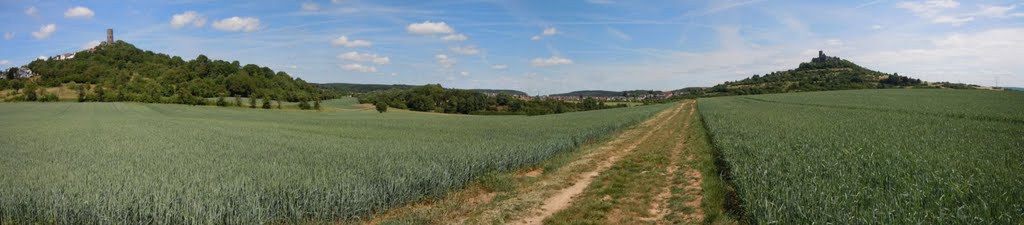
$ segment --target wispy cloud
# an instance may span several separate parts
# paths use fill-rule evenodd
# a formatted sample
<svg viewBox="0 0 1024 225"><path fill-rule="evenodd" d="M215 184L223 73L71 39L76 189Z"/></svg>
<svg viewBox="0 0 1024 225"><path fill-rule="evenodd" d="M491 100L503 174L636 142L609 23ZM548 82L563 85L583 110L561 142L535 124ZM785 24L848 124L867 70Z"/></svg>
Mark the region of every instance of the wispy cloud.
<svg viewBox="0 0 1024 225"><path fill-rule="evenodd" d="M409 24L406 29L408 33L425 35L434 34L446 34L453 33L455 30L445 22L437 22L425 21L425 22Z"/></svg>
<svg viewBox="0 0 1024 225"><path fill-rule="evenodd" d="M447 35L441 38L441 40L446 41L464 41L468 39L469 38L465 35L461 34L449 34L451 35Z"/></svg>
<svg viewBox="0 0 1024 225"><path fill-rule="evenodd" d="M307 11L311 12L318 11L321 9L319 4L314 2L305 2L301 4L301 8L303 11Z"/></svg>
<svg viewBox="0 0 1024 225"><path fill-rule="evenodd" d="M28 6L24 11L24 12L26 15L35 17L38 16L38 9L34 6Z"/></svg>
<svg viewBox="0 0 1024 225"><path fill-rule="evenodd" d="M54 24L48 24L40 27L38 31L32 32L33 37L37 39L44 39L52 35L53 33L57 31L57 26Z"/></svg>
<svg viewBox="0 0 1024 225"><path fill-rule="evenodd" d="M353 48L351 47L368 47L372 46L372 43L368 41L362 40L349 40L348 37L343 35L339 37L332 40L331 43L333 46L337 47L341 46Z"/></svg>
<svg viewBox="0 0 1024 225"><path fill-rule="evenodd" d="M571 64L574 62L570 59L564 58L557 56L551 56L553 57L545 58L536 58L532 60L531 61L531 65L539 67L549 66L562 65L566 65Z"/></svg>
<svg viewBox="0 0 1024 225"><path fill-rule="evenodd" d="M437 60L438 64L445 68L450 68L454 66L457 62L457 60L448 56L449 55L443 54L438 54L433 57Z"/></svg>
<svg viewBox="0 0 1024 225"><path fill-rule="evenodd" d="M343 69L343 70L356 72L369 73L373 73L377 72L377 68L372 66L367 66L360 64L356 63L353 63L349 64L344 64L339 66Z"/></svg>
<svg viewBox="0 0 1024 225"><path fill-rule="evenodd" d="M227 31L239 31L250 32L255 31L261 29L260 21L258 18L250 17L239 17L235 16L235 17L226 18L215 22L211 25L217 29Z"/></svg>
<svg viewBox="0 0 1024 225"><path fill-rule="evenodd" d="M341 54L337 56L340 59L352 61L357 62L371 62L375 64L381 65L390 64L390 57L380 56L376 54L368 53L361 53L352 51L354 52L349 52Z"/></svg>
<svg viewBox="0 0 1024 225"><path fill-rule="evenodd" d="M968 15L958 15L949 13L945 13L949 10L958 8L961 4L954 0L929 0L925 1L908 1L899 3L897 7L908 10L913 14L917 16L928 20L932 23L943 24L947 24L955 26L959 26L967 22L973 21L976 17Z"/></svg>
<svg viewBox="0 0 1024 225"><path fill-rule="evenodd" d="M610 27L606 28L606 30L611 36L621 40L632 40L632 37L629 35L617 29Z"/></svg>
<svg viewBox="0 0 1024 225"><path fill-rule="evenodd" d="M756 3L761 2L766 0L747 0L743 1L713 1L712 6L703 11L698 13L693 16L702 16L714 14L736 8Z"/></svg>
<svg viewBox="0 0 1024 225"><path fill-rule="evenodd" d="M480 53L480 49L475 46L457 46L449 48L451 51L459 54L468 55L475 55Z"/></svg>

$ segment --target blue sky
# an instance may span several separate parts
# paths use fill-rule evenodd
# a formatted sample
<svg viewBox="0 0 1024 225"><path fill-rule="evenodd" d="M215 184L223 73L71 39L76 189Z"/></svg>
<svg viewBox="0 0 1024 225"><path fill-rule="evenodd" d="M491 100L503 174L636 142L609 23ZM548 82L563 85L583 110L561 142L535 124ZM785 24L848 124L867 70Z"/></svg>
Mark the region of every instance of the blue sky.
<svg viewBox="0 0 1024 225"><path fill-rule="evenodd" d="M348 0L293 1L215 1L193 0L144 1L37 1L5 0L0 3L0 33L0 67L23 65L38 57L76 51L94 45L105 38L105 28L114 28L116 39L127 41L141 48L191 59L202 53L213 59L233 60L267 66L313 82L384 83L420 84L439 83L447 87L517 89L533 94L548 94L584 89L626 90L631 89L668 90L691 86L707 86L752 75L793 68L816 55L819 49L869 68L936 81L965 82L986 85L1024 86L1024 65L1019 58L1024 51L1024 1L955 1L951 0L905 1L866 0L844 1L784 1L762 0L717 1L631 1L609 0L522 1L465 0L445 1L370 1Z"/></svg>

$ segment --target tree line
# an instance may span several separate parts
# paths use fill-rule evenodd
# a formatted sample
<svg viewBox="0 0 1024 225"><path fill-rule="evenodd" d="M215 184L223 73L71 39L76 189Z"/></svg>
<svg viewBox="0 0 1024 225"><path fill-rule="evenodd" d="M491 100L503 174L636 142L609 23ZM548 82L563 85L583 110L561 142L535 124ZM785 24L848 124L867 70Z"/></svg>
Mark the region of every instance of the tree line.
<svg viewBox="0 0 1024 225"><path fill-rule="evenodd" d="M380 91L368 93L356 94L360 104L373 104L381 112L385 112L389 107L417 111L460 114L495 115L539 115L594 110L621 107L626 107L626 104L608 105L602 101L592 98L586 98L578 102L573 102L550 99L522 99L506 93L501 93L491 96L478 91L453 89L445 89L439 84L430 84L409 89Z"/></svg>

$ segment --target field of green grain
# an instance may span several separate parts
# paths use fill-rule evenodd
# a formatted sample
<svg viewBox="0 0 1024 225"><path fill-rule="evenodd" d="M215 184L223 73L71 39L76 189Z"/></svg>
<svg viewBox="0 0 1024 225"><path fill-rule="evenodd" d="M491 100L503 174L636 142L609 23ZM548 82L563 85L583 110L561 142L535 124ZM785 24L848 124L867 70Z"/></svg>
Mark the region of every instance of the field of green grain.
<svg viewBox="0 0 1024 225"><path fill-rule="evenodd" d="M125 103L6 103L0 106L0 224L246 224L323 222L357 218L462 187L475 178L490 171L505 171L534 164L593 139L632 125L666 108L669 104L540 116L469 116L396 111L381 114L373 111L350 112L269 110L226 107ZM326 107L351 104L341 102L325 102Z"/></svg>
<svg viewBox="0 0 1024 225"><path fill-rule="evenodd" d="M747 221L757 224L1016 224L1024 221L1024 93L968 90L909 90L894 89L842 91L712 98L699 100L699 109L730 178L737 188L742 213Z"/></svg>

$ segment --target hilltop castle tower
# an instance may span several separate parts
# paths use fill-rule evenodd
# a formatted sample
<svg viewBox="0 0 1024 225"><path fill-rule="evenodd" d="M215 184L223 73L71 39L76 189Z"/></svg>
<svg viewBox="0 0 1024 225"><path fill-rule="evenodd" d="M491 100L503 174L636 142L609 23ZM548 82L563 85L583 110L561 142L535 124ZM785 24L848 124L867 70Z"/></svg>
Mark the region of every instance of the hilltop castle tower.
<svg viewBox="0 0 1024 225"><path fill-rule="evenodd" d="M825 62L831 60L836 60L840 59L838 57L834 57L828 56L823 53L823 51L819 50L818 57L814 58L812 58L811 62L819 63L821 62Z"/></svg>
<svg viewBox="0 0 1024 225"><path fill-rule="evenodd" d="M107 30L107 39L106 43L109 44L113 44L114 40L113 35L113 29L109 28Z"/></svg>

